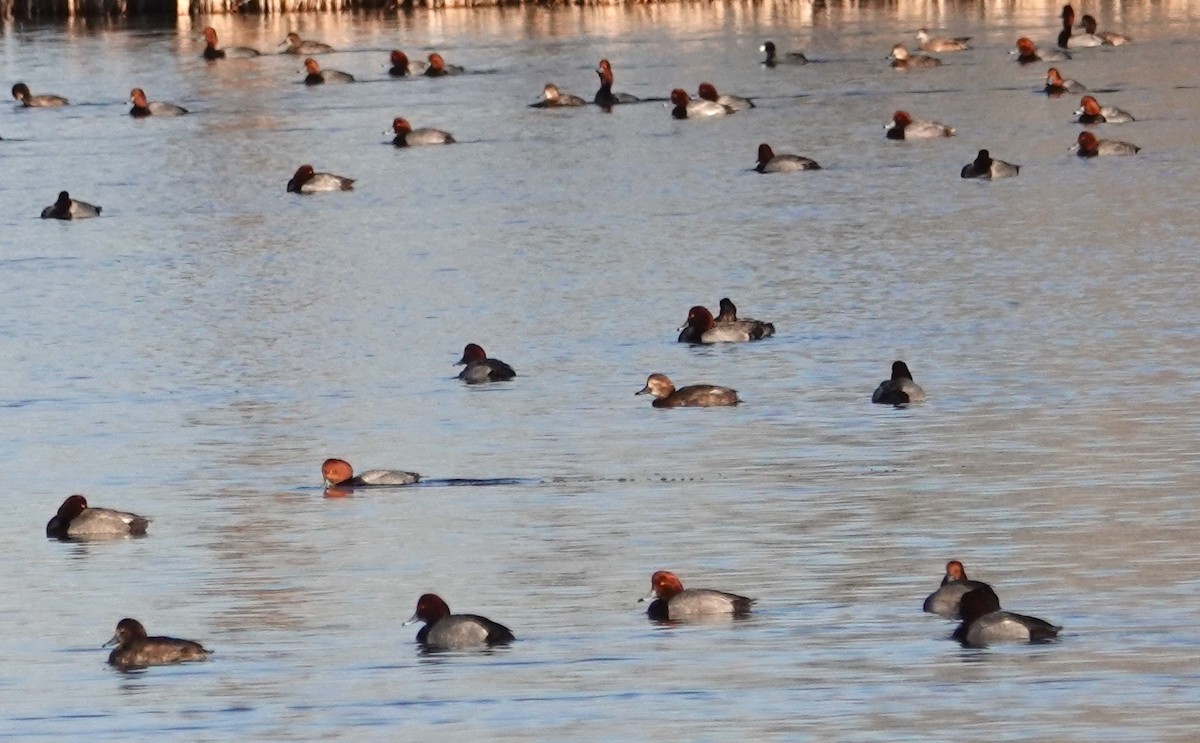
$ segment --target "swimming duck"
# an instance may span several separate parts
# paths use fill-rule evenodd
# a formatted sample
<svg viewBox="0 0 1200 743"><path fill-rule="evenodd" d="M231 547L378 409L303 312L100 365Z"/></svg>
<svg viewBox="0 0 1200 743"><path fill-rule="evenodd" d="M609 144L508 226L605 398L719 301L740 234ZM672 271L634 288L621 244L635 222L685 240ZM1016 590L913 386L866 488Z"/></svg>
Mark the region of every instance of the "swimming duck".
<svg viewBox="0 0 1200 743"><path fill-rule="evenodd" d="M776 328L771 323L741 320L734 322L725 322L718 325L709 310L702 306L693 306L689 311L686 324L681 327L678 342L700 344L708 344L722 342L745 342L773 336Z"/></svg>
<svg viewBox="0 0 1200 743"><path fill-rule="evenodd" d="M640 102L638 98L630 94L624 93L613 93L612 88L614 77L611 63L606 59L601 59L596 71L600 79L600 87L594 97L594 103L606 109L610 109L614 105Z"/></svg>
<svg viewBox="0 0 1200 743"><path fill-rule="evenodd" d="M919 28L916 34L919 44L919 49L923 51L936 52L951 52L968 50L970 48L967 43L972 37L931 37L925 28Z"/></svg>
<svg viewBox="0 0 1200 743"><path fill-rule="evenodd" d="M324 172L315 172L313 166L305 164L299 167L295 174L287 183L287 192L304 193L309 193L352 190L355 179L339 176Z"/></svg>
<svg viewBox="0 0 1200 743"><path fill-rule="evenodd" d="M1063 61L1071 59L1070 53L1052 50L1046 51L1039 50L1030 38L1022 37L1016 41L1016 48L1009 53L1016 54L1018 63L1022 65L1046 61Z"/></svg>
<svg viewBox="0 0 1200 743"><path fill-rule="evenodd" d="M873 393L872 398L872 403L891 405L896 406L925 401L925 394L922 388L914 382L905 362L898 360L892 364L891 378L881 382Z"/></svg>
<svg viewBox="0 0 1200 743"><path fill-rule="evenodd" d="M12 86L12 97L20 102L23 107L58 107L68 105L69 103L68 99L52 94L47 94L33 95L27 85L21 81Z"/></svg>
<svg viewBox="0 0 1200 743"><path fill-rule="evenodd" d="M821 169L820 165L814 160L799 155L783 153L776 155L771 147L765 143L761 143L758 148L756 171L760 173L771 173Z"/></svg>
<svg viewBox="0 0 1200 743"><path fill-rule="evenodd" d="M895 44L889 57L892 60L891 67L897 70L904 70L910 68L926 68L935 67L941 65L941 60L925 55L911 56L904 44Z"/></svg>
<svg viewBox="0 0 1200 743"><path fill-rule="evenodd" d="M1127 155L1133 155L1140 151L1140 147L1131 143L1121 141L1102 139L1098 139L1090 131L1084 131L1079 134L1075 145L1070 146L1069 151L1076 151L1079 157L1090 158L1100 156Z"/></svg>
<svg viewBox="0 0 1200 743"><path fill-rule="evenodd" d="M554 83L546 83L543 92L542 99L530 105L530 107L539 108L566 107L574 107L586 105L586 101L580 97L566 93L561 92Z"/></svg>
<svg viewBox="0 0 1200 743"><path fill-rule="evenodd" d="M719 300L719 314L715 319L715 323L732 323L743 322L755 324L769 325L773 334L774 326L770 323L766 323L750 318L743 318L739 319L737 307L728 297Z"/></svg>
<svg viewBox="0 0 1200 743"><path fill-rule="evenodd" d="M230 58L248 58L258 56L262 54L257 50L245 47L229 47L219 50L217 33L213 27L206 27L203 31L206 44L202 57L209 61Z"/></svg>
<svg viewBox="0 0 1200 743"><path fill-rule="evenodd" d="M342 71L332 70L322 70L319 64L315 59L307 58L304 62L305 69L307 74L304 80L304 84L310 86L328 83L334 84L343 83L352 83L356 79L351 75Z"/></svg>
<svg viewBox="0 0 1200 743"><path fill-rule="evenodd" d="M1046 83L1044 91L1048 96L1057 97L1065 93L1077 94L1087 92L1087 88L1074 80L1062 78L1058 68L1050 67L1047 72Z"/></svg>
<svg viewBox="0 0 1200 743"><path fill-rule="evenodd" d="M390 62L389 75L395 77L402 77L414 74L423 73L427 68L426 64L422 62L410 62L406 54L399 50L395 50L390 53Z"/></svg>
<svg viewBox="0 0 1200 743"><path fill-rule="evenodd" d="M61 539L89 539L115 537L138 536L145 535L149 520L132 513L118 511L110 509L89 507L85 497L81 495L72 495L63 502L54 517L46 524L46 537Z"/></svg>
<svg viewBox="0 0 1200 743"><path fill-rule="evenodd" d="M947 563L944 576L938 589L926 598L923 605L923 612L936 614L948 618L959 618L959 604L963 595L972 590L979 588L991 588L985 583L968 579L961 561L953 560Z"/></svg>
<svg viewBox="0 0 1200 743"><path fill-rule="evenodd" d="M71 199L67 191L61 191L55 203L44 208L41 213L41 219L54 219L67 220L87 218L99 216L102 208L88 203Z"/></svg>
<svg viewBox="0 0 1200 743"><path fill-rule="evenodd" d="M915 118L905 111L895 111L892 121L885 125L886 138L896 140L935 138L954 136L955 129L935 121Z"/></svg>
<svg viewBox="0 0 1200 743"><path fill-rule="evenodd" d="M310 40L302 40L298 33L290 32L285 39L280 45L287 45L288 48L284 50L284 54L305 55L309 55L327 53L334 51L332 46L321 42Z"/></svg>
<svg viewBox="0 0 1200 743"><path fill-rule="evenodd" d="M141 118L151 116L178 116L188 114L188 110L175 104L159 101L148 101L144 92L141 88L135 88L131 90L130 101L133 105L129 114L135 118Z"/></svg>
<svg viewBox="0 0 1200 743"><path fill-rule="evenodd" d="M1119 46L1132 43L1134 39L1124 34L1113 32L1101 32L1097 33L1097 23L1095 18L1090 15L1086 14L1082 16L1079 26L1083 28L1087 34L1093 35L1099 37L1105 45Z"/></svg>
<svg viewBox="0 0 1200 743"><path fill-rule="evenodd" d="M107 658L109 664L123 670L141 669L150 666L172 664L205 660L213 652L192 641L160 636L148 637L145 629L141 623L131 618L124 618L118 623L114 636L101 647L117 645Z"/></svg>
<svg viewBox="0 0 1200 743"><path fill-rule="evenodd" d="M691 385L676 389L671 380L664 374L656 373L649 376L645 386L634 395L650 394L654 396L652 406L658 408L735 406L741 401L736 390L730 388L705 384Z"/></svg>
<svg viewBox="0 0 1200 743"><path fill-rule="evenodd" d="M1073 113L1078 116L1077 123L1087 124L1108 123L1118 124L1131 122L1135 120L1131 114L1113 106L1103 106L1092 96L1083 96L1080 103L1081 107Z"/></svg>
<svg viewBox="0 0 1200 743"><path fill-rule="evenodd" d="M684 589L676 575L668 571L657 571L651 577L651 593L638 601L642 602L652 600L646 614L655 621L680 621L704 616L727 615L742 617L750 614L754 599L739 595L711 589Z"/></svg>
<svg viewBox="0 0 1200 743"><path fill-rule="evenodd" d="M425 145L444 144L454 143L455 139L450 133L432 128L413 129L410 123L404 118L398 117L393 120L393 131L396 135L391 143L397 147L405 147Z"/></svg>
<svg viewBox="0 0 1200 743"><path fill-rule="evenodd" d="M425 77L437 77L460 74L464 72L464 68L456 65L448 65L440 54L436 53L431 53L428 57L428 65L423 74Z"/></svg>
<svg viewBox="0 0 1200 743"><path fill-rule="evenodd" d="M1073 34L1072 29L1074 25L1075 16L1072 5L1064 5L1061 13L1062 29L1057 40L1057 45L1062 48L1089 48L1101 46L1104 42L1101 38L1089 32L1082 34Z"/></svg>
<svg viewBox="0 0 1200 743"><path fill-rule="evenodd" d="M371 470L355 475L352 467L346 460L331 458L324 461L321 468L324 483L327 488L379 487L400 486L417 483L420 479L420 475L414 472L394 470Z"/></svg>
<svg viewBox="0 0 1200 743"><path fill-rule="evenodd" d="M760 47L759 51L765 53L766 56L762 64L768 67L774 67L781 64L797 64L801 65L809 63L806 57L802 52L795 51L787 52L781 56L777 55L776 45L771 41L767 41Z"/></svg>
<svg viewBox="0 0 1200 743"><path fill-rule="evenodd" d="M733 111L737 111L755 107L755 105L750 99L738 96L719 94L715 86L710 83L705 82L700 84L698 91L699 98L720 104L727 107Z"/></svg>
<svg viewBox="0 0 1200 743"><path fill-rule="evenodd" d="M732 108L713 101L703 99L695 100L690 99L689 95L683 89L677 88L671 92L670 99L674 107L671 112L674 119L703 118L727 115L735 112Z"/></svg>
<svg viewBox="0 0 1200 743"><path fill-rule="evenodd" d="M984 647L995 642L1045 642L1055 639L1062 628L1039 618L1014 613L1001 610L999 599L990 587L984 586L967 592L961 597L959 612L963 622L955 629L952 637L968 647Z"/></svg>
<svg viewBox="0 0 1200 743"><path fill-rule="evenodd" d="M961 171L961 177L965 179L971 178L988 179L994 179L1015 176L1019 173L1020 166L991 158L987 149L980 150L974 162L963 167Z"/></svg>
<svg viewBox="0 0 1200 743"><path fill-rule="evenodd" d="M408 625L418 622L426 623L417 634L416 641L430 649L458 649L485 645L489 646L511 643L516 638L508 628L485 617L472 614L451 614L447 603L435 594L424 594L419 598L414 615L403 624Z"/></svg>
<svg viewBox="0 0 1200 743"><path fill-rule="evenodd" d="M513 379L516 375L512 367L500 360L487 357L486 352L478 344L470 343L465 346L462 357L455 365L465 365L464 369L460 372L457 378L469 384L476 384L497 381L505 381Z"/></svg>

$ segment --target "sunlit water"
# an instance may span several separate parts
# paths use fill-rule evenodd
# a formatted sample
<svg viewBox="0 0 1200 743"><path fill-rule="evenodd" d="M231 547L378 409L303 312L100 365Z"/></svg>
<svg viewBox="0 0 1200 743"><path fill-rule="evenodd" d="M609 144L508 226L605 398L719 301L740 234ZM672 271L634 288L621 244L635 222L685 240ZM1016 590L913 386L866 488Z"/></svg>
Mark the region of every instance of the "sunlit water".
<svg viewBox="0 0 1200 743"><path fill-rule="evenodd" d="M1196 78L1200 21L1185 6L1135 5L1100 22L1137 37L1130 48L1085 50L1059 68L1139 119L1096 131L1143 146L1136 158L1073 158L1075 98L1038 95L1047 64L1020 68L1006 53L1019 34L1052 44L1057 3L998 8L770 10L741 5L419 13L411 17L217 18L184 28L59 26L8 28L0 44L2 79L73 99L62 111L0 109L2 435L5 517L0 528L0 737L58 740L342 740L783 739L1190 740L1200 719L1197 397ZM1065 625L1061 643L967 651L947 639L953 625L919 611L950 557L995 586L1006 607ZM706 80L759 105L725 120L674 122L659 101L614 110L530 110L547 79L590 100L599 58L613 59L617 90L655 99ZM403 621L425 591L512 627L520 641L496 652L422 655ZM655 569L759 599L752 620L655 627L637 603ZM320 61L360 77L355 85L306 90L297 57L203 63L198 29L212 21L226 44L273 48L291 27L345 49ZM99 647L124 615L216 649L212 662L122 675ZM154 518L146 539L72 545L43 539L43 525L71 492ZM764 343L699 349L673 342L689 306L725 297L780 331ZM439 484L325 499L318 466L328 456L442 478L512 479L492 486ZM738 388L747 403L735 409L657 411L634 395L651 372ZM974 38L975 48L928 72L892 73L884 57L921 24ZM484 389L461 386L451 365L472 340L518 369L516 381ZM906 358L930 400L909 410L871 406L869 395L895 358ZM437 81L386 79L390 48L421 58L434 48L472 74ZM949 141L890 143L881 128L897 107L959 128ZM303 162L359 179L354 192L300 197L283 187ZM452 131L460 144L403 151L386 145L394 116ZM818 159L821 172L761 177L749 170L760 142ZM61 189L105 207L101 219L65 224L36 218ZM124 102L133 86L193 110L182 119L132 121ZM1024 167L1016 180L964 182L957 173L982 148ZM805 67L762 69L757 46L768 38L820 61Z"/></svg>

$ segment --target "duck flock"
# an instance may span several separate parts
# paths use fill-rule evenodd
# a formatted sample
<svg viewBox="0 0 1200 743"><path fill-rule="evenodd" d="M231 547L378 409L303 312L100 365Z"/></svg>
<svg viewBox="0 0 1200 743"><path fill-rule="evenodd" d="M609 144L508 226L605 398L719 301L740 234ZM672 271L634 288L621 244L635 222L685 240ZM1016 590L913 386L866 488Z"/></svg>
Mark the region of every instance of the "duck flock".
<svg viewBox="0 0 1200 743"><path fill-rule="evenodd" d="M940 586L924 602L926 612L961 621L952 636L971 647L1006 641L1037 642L1056 639L1061 628L1043 620L1002 610L996 591L986 583L968 579L962 563L950 560ZM419 597L411 622L424 622L416 641L431 649L499 645L514 642L515 634L506 626L475 614L453 614L444 599L430 593ZM754 599L722 590L686 588L674 573L659 570L652 575L647 614L654 621L679 622L712 615L742 617L752 613ZM150 521L136 514L90 506L83 495L68 496L45 528L49 539L83 540L145 536ZM122 669L206 659L211 652L193 641L150 635L139 621L126 617L117 624L109 663ZM741 317L730 298L721 298L717 316L704 306L691 307L677 339L681 344L754 343L775 335L775 323ZM1017 39L1013 52L1019 65L1050 63L1069 58L1072 49L1127 45L1133 40L1117 32L1098 32L1095 19L1086 14L1077 25L1073 8L1067 4L1061 11L1062 29L1054 49L1041 50L1030 38ZM694 97L677 87L658 100L676 120L747 114L756 105L752 99L719 92L712 83L703 82ZM733 406L742 402L737 390L710 384L675 385L664 373L653 373L638 394L651 395L654 408ZM331 457L320 467L327 492L337 495L358 488L404 487L421 482L419 473L384 469L356 473L349 462ZM971 50L970 37L936 37L921 28L914 52L901 42L892 48L889 65L899 73L916 74L944 63L932 54L952 54ZM1044 91L1048 96L1081 95L1076 122L1090 127L1134 121L1132 114L1098 100L1081 82L1063 78L1057 67L1048 67ZM604 109L639 103L639 98L614 90L614 63L602 58L596 68L600 86L589 101L547 82L534 108L599 106ZM291 33L283 53L304 57L304 85L353 84L354 75L322 67L315 57L333 51L332 46ZM872 403L896 406L919 404L927 398L905 361L897 360L872 395ZM502 383L517 377L512 365L488 356L483 347L472 342L463 349L459 379L468 384ZM319 171L312 164L299 164L285 191L301 195L353 191L355 178ZM955 137L955 127L896 110L883 135L890 139L942 139ZM440 77L464 73L464 69L431 52L424 62L414 62L401 50L388 54L388 75ZM800 173L821 169L816 160L804 155L776 152L767 142L757 146L757 173ZM455 144L452 133L432 128L415 128L406 118L397 116L391 125L396 148ZM102 207L73 198L66 189L40 214L44 219L74 220L102 216ZM962 178L992 179L1019 176L1020 166L993 157L986 149L961 169ZM1141 147L1124 141L1099 138L1087 129L1078 135L1074 148L1080 157L1136 154ZM186 116L189 110L168 102L151 100L142 88L131 89L129 116ZM12 86L12 95L22 107L55 108L69 105L69 100L51 93L34 93L25 82ZM215 29L205 28L204 60L259 57L260 51L243 47L221 47ZM761 47L765 67L809 64L804 52L781 51L770 40Z"/></svg>

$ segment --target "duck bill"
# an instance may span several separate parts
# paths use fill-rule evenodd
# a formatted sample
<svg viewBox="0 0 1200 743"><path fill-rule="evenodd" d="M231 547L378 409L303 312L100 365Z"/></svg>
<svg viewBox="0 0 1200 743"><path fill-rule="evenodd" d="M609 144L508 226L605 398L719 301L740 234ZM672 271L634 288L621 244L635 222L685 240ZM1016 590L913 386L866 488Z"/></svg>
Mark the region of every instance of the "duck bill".
<svg viewBox="0 0 1200 743"><path fill-rule="evenodd" d="M1070 146L1067 151L1072 153L1077 151L1080 149L1080 145L1077 143Z"/></svg>
<svg viewBox="0 0 1200 743"><path fill-rule="evenodd" d="M635 396L639 395L648 394L652 393L648 384L639 391L635 393Z"/></svg>
<svg viewBox="0 0 1200 743"><path fill-rule="evenodd" d="M120 641L118 635L114 634L114 636L104 643L100 648L106 648L112 646L118 645Z"/></svg>
<svg viewBox="0 0 1200 743"><path fill-rule="evenodd" d="M649 594L638 599L638 603L646 602L657 599L657 594L654 592L649 593Z"/></svg>
<svg viewBox="0 0 1200 743"><path fill-rule="evenodd" d="M422 620L414 613L414 615L407 620L402 623L402 626L408 626L416 623Z"/></svg>

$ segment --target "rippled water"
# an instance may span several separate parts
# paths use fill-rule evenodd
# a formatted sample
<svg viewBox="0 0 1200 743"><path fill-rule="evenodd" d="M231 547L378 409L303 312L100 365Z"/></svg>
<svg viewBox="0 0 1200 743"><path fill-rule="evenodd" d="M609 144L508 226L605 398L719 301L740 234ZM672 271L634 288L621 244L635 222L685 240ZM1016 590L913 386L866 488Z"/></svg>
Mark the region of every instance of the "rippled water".
<svg viewBox="0 0 1200 743"><path fill-rule="evenodd" d="M1020 68L1005 53L1019 34L1052 43L1057 3L990 7L773 9L744 6L451 11L402 17L218 18L178 30L137 25L8 27L0 44L3 79L72 98L66 110L1 110L3 472L0 738L182 740L938 739L1189 740L1197 723L1197 457L1196 147L1198 19L1186 5L1102 6L1100 23L1135 35L1135 46L1084 51L1060 67L1139 119L1098 131L1145 147L1137 157L1083 161L1068 154L1077 100L1038 96L1045 65ZM953 625L919 611L950 557L995 586L1007 606L1066 626L1058 644L965 651L947 639ZM722 121L674 122L660 103L570 111L529 110L547 79L590 100L599 58L613 59L619 90L651 98L707 80L760 105ZM513 627L520 642L493 652L421 655L403 621L425 591ZM655 569L674 569L687 585L719 587L759 598L752 620L691 626L652 626L637 603ZM320 61L360 77L355 85L306 90L296 57L202 63L198 29L211 21L226 44L272 48L291 27L345 49ZM119 674L99 647L123 615L217 649L211 663ZM43 524L70 492L154 518L147 539L69 545L43 539ZM673 342L688 307L728 296L780 332L753 345L693 349ZM318 469L328 455L445 478L512 479L489 487L439 484L324 499ZM747 403L735 409L659 411L632 394L654 373L736 387ZM975 37L976 48L929 72L893 74L883 57L920 24ZM386 51L400 46L418 58L434 48L473 73L440 81L385 79ZM474 340L519 371L513 384L468 389L452 378L463 345ZM905 358L931 399L909 410L871 406L869 395L895 358ZM897 107L959 127L950 141L894 143L881 129ZM383 144L393 116L453 131L459 145L402 151ZM302 162L360 179L353 193L300 197L283 189ZM749 171L759 141L818 159L821 172L763 177ZM963 182L957 172L982 147L1024 167L1016 180ZM61 188L104 207L103 218L68 224L36 219ZM194 111L182 119L135 121L124 115L131 86ZM756 48L768 37L821 63L763 70Z"/></svg>

